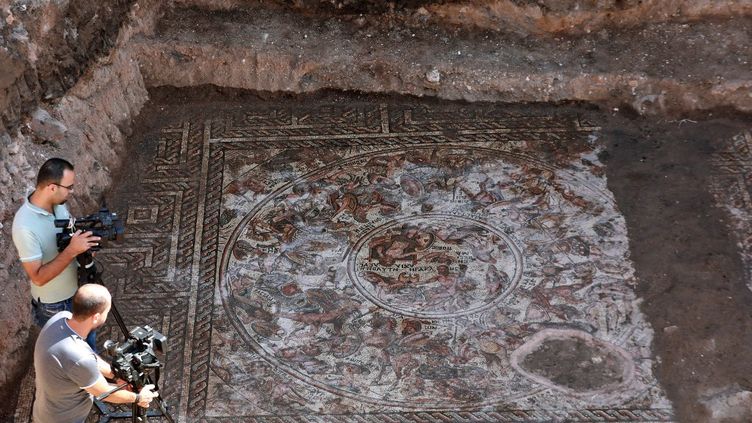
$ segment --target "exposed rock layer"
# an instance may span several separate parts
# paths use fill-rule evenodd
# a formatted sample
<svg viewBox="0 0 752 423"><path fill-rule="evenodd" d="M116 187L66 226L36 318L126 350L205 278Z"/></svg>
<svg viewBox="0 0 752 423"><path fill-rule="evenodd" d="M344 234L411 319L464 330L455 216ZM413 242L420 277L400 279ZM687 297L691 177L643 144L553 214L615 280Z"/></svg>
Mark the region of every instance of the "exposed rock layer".
<svg viewBox="0 0 752 423"><path fill-rule="evenodd" d="M3 37L0 43L0 65L10 71L0 76L0 116L5 127L12 127L40 101L58 98L74 85L96 58L106 55L113 46L126 13L135 0L119 0L104 2L94 2L78 0L49 2L17 1L0 6L0 33Z"/></svg>
<svg viewBox="0 0 752 423"><path fill-rule="evenodd" d="M379 25L334 18L322 22L292 13L262 9L228 12L178 9L168 14L161 22L155 36L134 39L147 84L185 86L205 84L268 91L308 92L326 88L376 92L390 92L473 101L523 102L581 100L602 103L612 107L628 106L642 114L672 114L723 107L752 112L752 81L749 69L752 64L752 20L738 18L723 22L705 22L693 24L665 23L633 28L600 31L593 34L531 38L508 33L453 32L437 28L397 28L389 30Z"/></svg>
<svg viewBox="0 0 752 423"><path fill-rule="evenodd" d="M0 178L4 194L0 200L0 279L7 282L0 295L0 373L0 399L11 408L15 384L28 365L36 331L31 322L28 281L17 259L10 235L13 216L28 191L33 188L37 170L44 160L54 156L63 157L73 162L76 167L78 181L75 195L69 206L76 215L91 212L111 183L111 170L119 165L131 119L137 114L148 95L136 61L125 46L133 31L141 31L155 13L146 7L135 9L128 15L128 30L117 32L107 43L120 47L108 51L92 45L83 50L90 56L68 57L71 68L64 70L70 78L48 80L46 75L54 75L55 66L47 64L37 73L30 51L44 49L46 55L67 55L66 51L53 45L40 46L33 37L16 47L27 56L14 61L23 69L16 79L3 79L5 93L13 93L0 99L10 105L2 110L9 133L0 129ZM68 25L64 4L57 4L61 8L54 13L46 8L31 12L25 18L34 22L48 21L40 26ZM54 103L39 104L43 92L57 99ZM12 410L0 406L0 419ZM13 18L19 29L26 21ZM88 62L96 60L96 66L88 66ZM32 110L31 116L25 115Z"/></svg>

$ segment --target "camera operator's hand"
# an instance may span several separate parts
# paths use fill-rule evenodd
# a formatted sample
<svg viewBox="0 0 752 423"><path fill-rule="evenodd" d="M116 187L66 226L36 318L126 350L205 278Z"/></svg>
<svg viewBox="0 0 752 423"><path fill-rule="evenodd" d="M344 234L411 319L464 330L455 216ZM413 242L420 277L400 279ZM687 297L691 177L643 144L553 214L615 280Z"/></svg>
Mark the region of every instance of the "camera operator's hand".
<svg viewBox="0 0 752 423"><path fill-rule="evenodd" d="M143 408L148 408L152 399L156 398L160 394L157 392L153 392L154 385L150 384L144 386L138 394L139 398L138 405Z"/></svg>
<svg viewBox="0 0 752 423"><path fill-rule="evenodd" d="M66 248L69 252L75 256L83 253L87 251L92 247L97 246L101 238L93 235L92 232L82 232L80 229L73 234L71 235L71 239L69 244Z"/></svg>

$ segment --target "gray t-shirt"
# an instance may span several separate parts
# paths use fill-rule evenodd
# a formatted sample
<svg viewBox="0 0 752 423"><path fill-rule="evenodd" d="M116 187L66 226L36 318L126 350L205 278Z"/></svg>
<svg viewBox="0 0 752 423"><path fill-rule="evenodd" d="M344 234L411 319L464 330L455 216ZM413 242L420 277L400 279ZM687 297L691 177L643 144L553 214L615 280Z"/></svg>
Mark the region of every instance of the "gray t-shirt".
<svg viewBox="0 0 752 423"><path fill-rule="evenodd" d="M93 402L93 397L83 389L94 385L102 376L97 365L97 357L85 341L68 326L67 319L73 317L69 311L63 311L54 315L42 329L35 346L34 355L34 363L36 374L36 397L33 408L33 423L72 423L83 422L89 413Z"/></svg>

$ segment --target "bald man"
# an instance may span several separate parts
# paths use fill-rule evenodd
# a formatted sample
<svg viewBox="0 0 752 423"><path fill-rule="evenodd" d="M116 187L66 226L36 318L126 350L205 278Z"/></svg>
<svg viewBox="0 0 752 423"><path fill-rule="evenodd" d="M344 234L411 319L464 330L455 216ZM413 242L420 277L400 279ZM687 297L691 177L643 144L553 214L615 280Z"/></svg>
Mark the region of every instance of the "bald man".
<svg viewBox="0 0 752 423"><path fill-rule="evenodd" d="M94 397L110 391L116 387L104 379L115 377L109 364L95 354L85 340L88 334L104 324L111 308L111 297L109 292L104 286L96 284L86 284L79 287L72 299L72 312L62 311L51 317L41 331L35 346L34 357L34 364L36 372L36 397L33 408L33 423L73 423L84 422L90 411ZM117 391L104 400L114 403L135 403L147 409L152 399L159 394L153 391L154 385L147 385L138 394L124 390Z"/></svg>

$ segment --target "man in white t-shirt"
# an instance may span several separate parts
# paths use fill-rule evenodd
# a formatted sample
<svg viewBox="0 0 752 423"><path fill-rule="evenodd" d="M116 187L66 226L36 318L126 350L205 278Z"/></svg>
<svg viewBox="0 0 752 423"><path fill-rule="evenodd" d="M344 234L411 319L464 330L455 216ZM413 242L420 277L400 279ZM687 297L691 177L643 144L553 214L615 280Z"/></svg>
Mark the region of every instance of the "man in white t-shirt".
<svg viewBox="0 0 752 423"><path fill-rule="evenodd" d="M61 158L53 158L46 161L39 170L35 190L26 199L15 215L12 228L12 237L20 258L21 263L31 282L32 310L35 323L40 327L44 326L48 319L59 311L71 311L71 299L78 287L77 264L75 257L96 245L100 239L89 232L84 233L76 232L72 237L69 245L62 251L58 252L56 235L63 230L54 226L54 219L66 219L70 216L65 204L74 189L75 175L72 164ZM89 343L94 347L94 332Z"/></svg>

